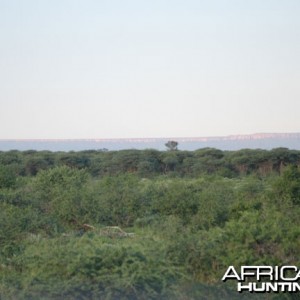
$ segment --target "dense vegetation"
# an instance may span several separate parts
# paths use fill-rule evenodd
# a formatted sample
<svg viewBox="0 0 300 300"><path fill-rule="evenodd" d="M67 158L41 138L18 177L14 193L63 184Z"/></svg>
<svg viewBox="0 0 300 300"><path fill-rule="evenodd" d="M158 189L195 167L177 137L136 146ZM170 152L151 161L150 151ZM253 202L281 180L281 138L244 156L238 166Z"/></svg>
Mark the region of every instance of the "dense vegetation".
<svg viewBox="0 0 300 300"><path fill-rule="evenodd" d="M300 152L281 148L270 151L258 150L222 151L215 149L208 148L195 151L179 151L175 149L168 151L145 150L62 152L10 151L0 153L0 299L297 299L296 294L237 294L235 284L230 282L223 283L221 279L228 266L255 265L300 265L300 168ZM106 226L117 226L135 235L123 237L117 234L104 234Z"/></svg>

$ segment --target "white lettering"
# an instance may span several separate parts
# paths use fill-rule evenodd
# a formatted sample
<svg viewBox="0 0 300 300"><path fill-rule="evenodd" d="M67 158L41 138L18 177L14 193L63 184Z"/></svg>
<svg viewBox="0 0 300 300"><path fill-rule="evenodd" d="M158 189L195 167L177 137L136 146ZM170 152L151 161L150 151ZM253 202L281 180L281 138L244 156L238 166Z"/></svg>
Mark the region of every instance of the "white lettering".
<svg viewBox="0 0 300 300"><path fill-rule="evenodd" d="M229 266L222 279L223 282L224 280L224 282L228 279L235 279L239 281L240 281L240 278L234 267L235 266ZM232 273L234 274L229 274Z"/></svg>
<svg viewBox="0 0 300 300"><path fill-rule="evenodd" d="M293 292L300 291L300 285L296 282L294 282L293 285Z"/></svg>
<svg viewBox="0 0 300 300"><path fill-rule="evenodd" d="M237 291L241 293L244 289L245 290L251 292L253 291L253 283L250 282L248 285L244 285L240 282L238 282Z"/></svg>
<svg viewBox="0 0 300 300"><path fill-rule="evenodd" d="M297 280L297 276L294 278L286 278L285 275L285 271L288 270L294 270L296 273L298 270L296 266L283 266L280 270L280 279L284 281L293 281Z"/></svg>
<svg viewBox="0 0 300 300"><path fill-rule="evenodd" d="M242 266L241 269L241 280L244 281L246 276L247 278L248 276L250 277L255 276L256 273L252 271L253 272L249 272L250 270L257 270L258 267L256 266ZM249 270L248 273L247 270L248 270Z"/></svg>
<svg viewBox="0 0 300 300"><path fill-rule="evenodd" d="M224 282L228 279L232 279L237 281L237 291L242 292L244 291L261 293L268 292L300 292L300 283L296 281L300 279L300 269L295 266L281 266L283 267L275 266L241 266L241 271L239 275L233 266L229 266L222 279ZM251 281L251 276L253 278Z"/></svg>
<svg viewBox="0 0 300 300"><path fill-rule="evenodd" d="M261 266L259 267L258 267L256 279L259 281L261 280L261 277L269 277L269 280L273 281L273 268L270 266ZM266 271L261 271L264 270Z"/></svg>
<svg viewBox="0 0 300 300"><path fill-rule="evenodd" d="M278 290L278 286L277 282L274 283L268 282L266 283L265 284L265 292L270 292L271 290L275 292L279 291Z"/></svg>
<svg viewBox="0 0 300 300"><path fill-rule="evenodd" d="M292 290L292 284L294 284L290 282L282 283L284 282L280 282L279 281L278 286L281 287L281 291L284 292L288 291L289 292L293 291ZM284 288L287 287L287 290Z"/></svg>

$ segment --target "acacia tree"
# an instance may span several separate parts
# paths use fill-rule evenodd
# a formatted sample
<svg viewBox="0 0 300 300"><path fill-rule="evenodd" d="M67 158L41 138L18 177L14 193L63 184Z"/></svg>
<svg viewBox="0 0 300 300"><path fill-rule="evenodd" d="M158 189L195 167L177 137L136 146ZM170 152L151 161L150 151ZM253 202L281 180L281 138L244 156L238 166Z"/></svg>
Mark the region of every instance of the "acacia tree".
<svg viewBox="0 0 300 300"><path fill-rule="evenodd" d="M168 149L170 151L174 151L179 149L177 149L178 143L179 142L174 141L170 140L172 141L168 141L165 145Z"/></svg>

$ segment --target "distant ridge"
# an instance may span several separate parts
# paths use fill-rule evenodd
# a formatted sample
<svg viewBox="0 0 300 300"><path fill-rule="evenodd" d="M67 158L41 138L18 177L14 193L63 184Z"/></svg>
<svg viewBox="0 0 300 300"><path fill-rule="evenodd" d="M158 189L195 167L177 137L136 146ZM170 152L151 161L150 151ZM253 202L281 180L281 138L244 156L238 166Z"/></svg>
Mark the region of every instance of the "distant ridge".
<svg viewBox="0 0 300 300"><path fill-rule="evenodd" d="M193 150L206 147L212 147L224 150L236 150L246 148L252 148L270 149L280 147L284 147L292 149L300 150L300 133L262 133L246 134L222 136L202 137L177 137L155 138L137 138L101 139L97 138L93 139L0 139L0 151L14 150L38 150L61 151L103 150L104 149L110 150L133 149L142 149L151 148L161 150L165 150L165 143L169 140L176 140L179 144L179 149L184 150Z"/></svg>
<svg viewBox="0 0 300 300"><path fill-rule="evenodd" d="M271 138L300 138L300 131L295 133L265 133L243 134L231 135L221 136L199 137L162 137L154 138L156 137L150 138L97 138L61 139L0 139L0 141L20 141L24 142L28 141L32 142L33 141L48 141L52 142L73 141L91 141L100 142L111 141L109 142L116 141L122 141L145 142L161 140L167 140L174 139L178 141L198 141L221 140L253 140Z"/></svg>

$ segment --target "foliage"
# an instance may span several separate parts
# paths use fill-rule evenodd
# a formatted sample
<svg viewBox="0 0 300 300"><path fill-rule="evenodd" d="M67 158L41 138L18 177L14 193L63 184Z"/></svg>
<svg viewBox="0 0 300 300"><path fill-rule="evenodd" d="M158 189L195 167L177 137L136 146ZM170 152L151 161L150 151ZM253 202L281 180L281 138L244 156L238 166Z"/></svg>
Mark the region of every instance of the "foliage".
<svg viewBox="0 0 300 300"><path fill-rule="evenodd" d="M7 188L12 188L15 186L16 182L16 176L12 168L7 166L1 166L0 164L0 189Z"/></svg>
<svg viewBox="0 0 300 300"><path fill-rule="evenodd" d="M178 142L174 141L170 140L172 141L168 141L165 145L166 146L168 150L173 151L177 150Z"/></svg>
<svg viewBox="0 0 300 300"><path fill-rule="evenodd" d="M195 151L158 151L150 149L145 150L61 152L14 151L0 152L0 299L179 299L279 299L283 294L254 295L236 293L234 286L220 281L228 266L255 265L299 265L300 237L300 187L300 152L281 148L269 151L246 149L234 152L206 148ZM126 231L135 233L124 237L116 235L100 235L106 226L119 226ZM284 295L286 299L294 299L289 295Z"/></svg>

